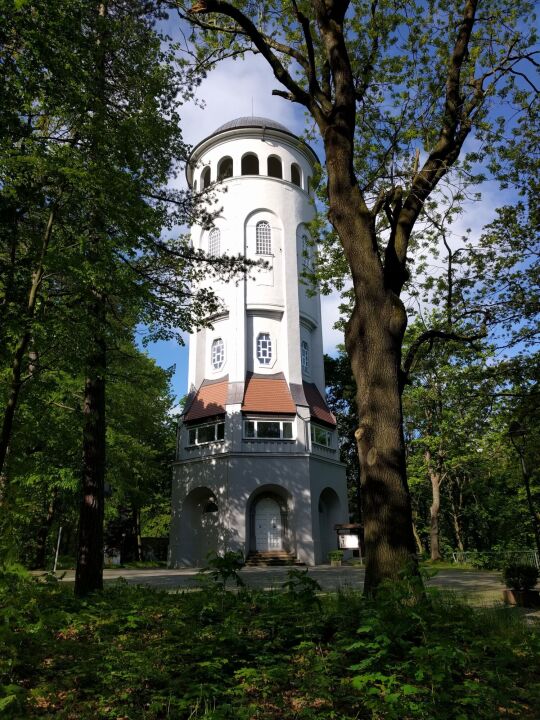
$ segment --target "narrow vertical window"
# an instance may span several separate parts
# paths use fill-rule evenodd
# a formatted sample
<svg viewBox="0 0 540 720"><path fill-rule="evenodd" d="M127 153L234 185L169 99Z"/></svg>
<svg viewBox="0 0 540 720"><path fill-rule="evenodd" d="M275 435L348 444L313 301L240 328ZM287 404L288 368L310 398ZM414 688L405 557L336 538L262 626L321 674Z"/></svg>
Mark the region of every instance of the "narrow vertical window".
<svg viewBox="0 0 540 720"><path fill-rule="evenodd" d="M262 365L269 365L272 360L272 343L271 338L269 333L260 333L257 338L257 345L256 350L257 358L258 362Z"/></svg>
<svg viewBox="0 0 540 720"><path fill-rule="evenodd" d="M275 156L270 156L268 159L268 176L280 179L283 177L282 167L282 163L280 158Z"/></svg>
<svg viewBox="0 0 540 720"><path fill-rule="evenodd" d="M224 364L225 359L224 344L222 338L216 338L213 342L211 348L211 360L212 366L214 370L218 370L222 368Z"/></svg>
<svg viewBox="0 0 540 720"><path fill-rule="evenodd" d="M310 362L309 344L305 341L302 341L301 346L301 360L302 370L305 372L309 372Z"/></svg>
<svg viewBox="0 0 540 720"><path fill-rule="evenodd" d="M233 176L233 161L231 157L227 156L219 160L218 167L218 172L217 174L218 180L223 180L229 178Z"/></svg>
<svg viewBox="0 0 540 720"><path fill-rule="evenodd" d="M259 175L259 160L257 156L251 153L244 156L241 161L241 175Z"/></svg>
<svg viewBox="0 0 540 720"><path fill-rule="evenodd" d="M211 179L211 172L210 167L206 166L202 172L201 177L201 188L204 189L208 187L209 187Z"/></svg>
<svg viewBox="0 0 540 720"><path fill-rule="evenodd" d="M301 174L300 167L296 164L292 164L291 167L291 182L299 187L301 187Z"/></svg>
<svg viewBox="0 0 540 720"><path fill-rule="evenodd" d="M307 235L303 233L302 238L302 262L305 270L309 270L311 267L311 250L310 241Z"/></svg>
<svg viewBox="0 0 540 720"><path fill-rule="evenodd" d="M208 251L209 255L215 256L219 256L220 252L220 230L214 227L209 234Z"/></svg>
<svg viewBox="0 0 540 720"><path fill-rule="evenodd" d="M271 230L269 222L265 221L259 221L256 226L256 254L271 255L272 251Z"/></svg>

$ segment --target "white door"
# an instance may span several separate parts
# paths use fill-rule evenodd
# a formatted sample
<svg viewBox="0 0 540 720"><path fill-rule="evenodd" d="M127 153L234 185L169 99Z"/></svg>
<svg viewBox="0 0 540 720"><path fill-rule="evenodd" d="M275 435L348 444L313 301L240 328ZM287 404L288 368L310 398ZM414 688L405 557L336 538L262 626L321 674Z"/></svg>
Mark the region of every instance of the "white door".
<svg viewBox="0 0 540 720"><path fill-rule="evenodd" d="M255 529L256 549L260 551L282 550L282 537L281 516L279 504L274 500L270 498L263 498L256 504L255 513Z"/></svg>

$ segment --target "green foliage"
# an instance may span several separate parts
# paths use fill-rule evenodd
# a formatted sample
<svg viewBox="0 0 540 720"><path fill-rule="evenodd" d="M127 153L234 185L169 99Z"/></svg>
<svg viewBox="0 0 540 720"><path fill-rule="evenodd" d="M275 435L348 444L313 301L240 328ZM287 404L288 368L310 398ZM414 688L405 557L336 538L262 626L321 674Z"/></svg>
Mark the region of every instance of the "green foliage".
<svg viewBox="0 0 540 720"><path fill-rule="evenodd" d="M215 720L365 720L489 720L504 715L534 720L540 697L536 660L540 647L539 631L506 609L473 609L452 597L435 593L419 602L403 601L408 589L385 591L376 607L354 592L320 596L318 605L300 588L306 585L302 572L292 570L293 593L286 582L284 591L266 592L248 590L216 593L214 588L178 594L117 583L83 601L73 597L68 587L52 578L40 583L18 572L4 570L0 577L0 706L5 720L119 718L141 720L211 718Z"/></svg>
<svg viewBox="0 0 540 720"><path fill-rule="evenodd" d="M526 565L512 564L503 569L503 578L507 587L517 590L529 590L535 587L539 574L538 568L530 565Z"/></svg>
<svg viewBox="0 0 540 720"><path fill-rule="evenodd" d="M242 552L227 551L223 555L213 552L208 553L207 560L207 564L200 572L201 580L208 576L216 586L222 590L226 588L227 582L229 579L233 580L237 587L244 587L244 580L240 577L239 572L245 564L244 556Z"/></svg>

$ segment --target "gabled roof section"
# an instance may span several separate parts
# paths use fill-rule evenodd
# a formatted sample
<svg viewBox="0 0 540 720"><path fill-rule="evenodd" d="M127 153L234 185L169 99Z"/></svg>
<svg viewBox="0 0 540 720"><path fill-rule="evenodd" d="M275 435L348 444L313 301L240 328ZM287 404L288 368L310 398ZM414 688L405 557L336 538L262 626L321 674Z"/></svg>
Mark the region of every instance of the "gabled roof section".
<svg viewBox="0 0 540 720"><path fill-rule="evenodd" d="M312 383L303 382L303 386L304 392L310 411L311 418L318 421L331 426L336 427L336 419L329 409L325 401L321 395L316 385Z"/></svg>
<svg viewBox="0 0 540 720"><path fill-rule="evenodd" d="M247 412L271 414L296 414L296 407L283 373L279 373L271 375L247 373L246 383L242 408L242 412Z"/></svg>
<svg viewBox="0 0 540 720"><path fill-rule="evenodd" d="M184 422L188 422L202 419L218 415L225 414L228 389L228 374L222 378L215 380L204 380L185 411L183 416Z"/></svg>

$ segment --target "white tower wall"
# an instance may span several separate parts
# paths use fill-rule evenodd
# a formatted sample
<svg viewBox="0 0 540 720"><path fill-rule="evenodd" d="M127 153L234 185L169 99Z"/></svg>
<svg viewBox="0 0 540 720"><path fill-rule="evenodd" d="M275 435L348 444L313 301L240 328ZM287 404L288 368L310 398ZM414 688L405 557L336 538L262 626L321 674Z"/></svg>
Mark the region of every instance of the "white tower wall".
<svg viewBox="0 0 540 720"><path fill-rule="evenodd" d="M325 561L328 550L335 546L333 523L348 521L345 471L339 459L335 422L324 401L325 392L320 300L317 292L309 292L300 275L314 265L308 225L315 215L309 188L317 158L308 146L276 123L256 118L245 118L226 125L194 148L187 179L198 191L210 186L213 211L217 211L212 228L192 227L193 247L211 253L238 255L268 263L266 267L253 269L234 282L208 280L221 301L221 309L212 320L212 328L203 329L190 336L188 383L192 393L178 434L178 457L174 470L170 558L173 565L198 564L207 550L240 549L246 553L277 548L308 564ZM257 348L261 341L271 358L260 358ZM220 171L228 163L230 177L223 178ZM211 353L219 346L219 363ZM282 177L275 177L280 162ZM258 160L258 175L252 162Z"/></svg>

